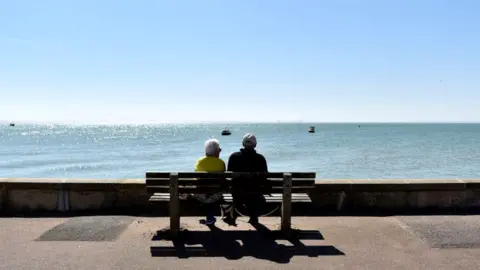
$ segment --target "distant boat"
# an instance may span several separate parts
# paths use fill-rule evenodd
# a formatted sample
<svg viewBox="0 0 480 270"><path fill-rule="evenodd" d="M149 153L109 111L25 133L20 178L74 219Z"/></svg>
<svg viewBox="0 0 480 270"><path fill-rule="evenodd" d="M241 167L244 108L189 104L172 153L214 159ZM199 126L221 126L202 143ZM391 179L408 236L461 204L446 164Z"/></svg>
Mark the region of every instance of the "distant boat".
<svg viewBox="0 0 480 270"><path fill-rule="evenodd" d="M225 128L221 133L224 137L225 136L231 135L231 133L229 129Z"/></svg>
<svg viewBox="0 0 480 270"><path fill-rule="evenodd" d="M314 126L310 126L308 130L309 133L315 133L315 127Z"/></svg>
<svg viewBox="0 0 480 270"><path fill-rule="evenodd" d="M9 123L11 124L8 126L13 127L16 125L14 123Z"/></svg>

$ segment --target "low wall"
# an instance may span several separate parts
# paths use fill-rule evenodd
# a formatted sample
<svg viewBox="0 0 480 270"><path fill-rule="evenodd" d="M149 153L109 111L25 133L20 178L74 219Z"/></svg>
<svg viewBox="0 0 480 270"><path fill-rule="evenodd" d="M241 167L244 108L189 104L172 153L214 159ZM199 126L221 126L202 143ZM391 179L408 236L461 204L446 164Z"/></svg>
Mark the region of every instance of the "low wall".
<svg viewBox="0 0 480 270"><path fill-rule="evenodd" d="M383 180L356 180L322 179L316 181L316 186L309 194L312 200L307 207L312 214L320 213L325 211L336 213L377 210L397 212L424 209L468 209L480 206L480 179L459 180L453 179ZM145 190L145 179L36 179L16 178L0 178L0 211L4 213L49 212L60 212L71 213L102 210L118 212L150 213L154 211L168 216L167 203L153 204L148 202L150 195Z"/></svg>

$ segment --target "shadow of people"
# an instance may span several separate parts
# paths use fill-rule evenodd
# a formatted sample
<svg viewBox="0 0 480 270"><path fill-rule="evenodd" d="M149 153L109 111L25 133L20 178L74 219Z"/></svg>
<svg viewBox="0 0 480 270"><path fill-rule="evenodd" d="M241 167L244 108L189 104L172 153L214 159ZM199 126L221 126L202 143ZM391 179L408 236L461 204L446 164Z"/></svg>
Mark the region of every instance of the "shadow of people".
<svg viewBox="0 0 480 270"><path fill-rule="evenodd" d="M294 231L289 238L282 237L280 232L270 230L266 227L260 224L254 224L255 230L249 231L224 231L214 225L208 225L210 231L182 231L176 239L169 239L165 232L161 232L152 238L153 241L162 240L171 240L173 245L165 246L151 246L151 253L152 257L176 257L180 258L199 257L222 257L232 260L237 260L247 256L283 264L289 263L292 257L297 256L307 256L311 257L324 256L337 256L345 254L333 246L307 246L301 243L300 239L323 240L321 233L317 231ZM283 245L276 242L278 239L287 240L293 245Z"/></svg>
<svg viewBox="0 0 480 270"><path fill-rule="evenodd" d="M278 244L276 243L277 238L275 234L262 224L258 223L253 223L252 225L257 231L251 231L247 234L243 234L241 239L245 253L246 253L255 258L260 259L268 260L279 263L288 263L294 254L289 253L284 249L284 245Z"/></svg>

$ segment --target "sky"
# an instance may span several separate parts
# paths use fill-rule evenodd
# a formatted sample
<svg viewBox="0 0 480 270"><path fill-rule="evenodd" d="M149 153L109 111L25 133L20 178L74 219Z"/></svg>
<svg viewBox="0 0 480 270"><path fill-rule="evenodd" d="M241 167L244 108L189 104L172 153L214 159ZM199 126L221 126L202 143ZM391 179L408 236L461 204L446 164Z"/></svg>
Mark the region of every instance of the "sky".
<svg viewBox="0 0 480 270"><path fill-rule="evenodd" d="M217 122L480 122L480 1L454 0L349 0L328 1L316 0L241 0L226 1L138 0L134 1L112 0L18 0L14 1L0 0L0 121L51 123L143 123Z"/></svg>

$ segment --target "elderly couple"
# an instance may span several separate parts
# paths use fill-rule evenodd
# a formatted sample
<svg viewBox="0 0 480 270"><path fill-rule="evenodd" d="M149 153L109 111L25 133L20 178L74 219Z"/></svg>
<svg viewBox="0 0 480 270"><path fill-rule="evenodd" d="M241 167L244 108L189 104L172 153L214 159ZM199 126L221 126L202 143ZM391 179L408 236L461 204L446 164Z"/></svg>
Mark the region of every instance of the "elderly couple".
<svg viewBox="0 0 480 270"><path fill-rule="evenodd" d="M195 171L204 172L222 172L226 170L233 172L268 172L267 163L263 155L257 153L255 149L257 142L255 135L248 133L243 138L242 142L243 148L238 152L231 154L228 161L228 167L226 167L224 161L219 158L221 150L218 140L214 139L207 140L205 143L205 156L201 158L196 162ZM249 223L258 223L259 208L265 203L263 195L259 192L259 183L258 179L244 178L233 179L232 188L233 204L237 206L241 206L245 207L250 218ZM209 194L191 195L204 204L203 205L207 213L206 217L205 224L210 225L216 222L214 215L215 207L217 202L222 199L222 192L214 194ZM234 224L236 217L235 212L232 207L231 215L226 217L225 222Z"/></svg>

